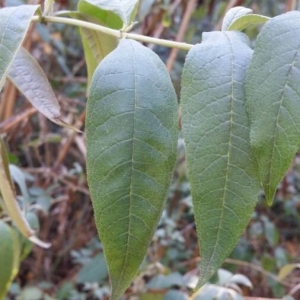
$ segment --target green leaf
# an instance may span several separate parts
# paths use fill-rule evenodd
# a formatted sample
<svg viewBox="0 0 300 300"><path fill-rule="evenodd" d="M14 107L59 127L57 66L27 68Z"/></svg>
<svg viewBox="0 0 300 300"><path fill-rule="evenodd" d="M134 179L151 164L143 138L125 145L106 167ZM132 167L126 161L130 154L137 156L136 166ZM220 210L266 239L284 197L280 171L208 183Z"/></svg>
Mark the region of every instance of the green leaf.
<svg viewBox="0 0 300 300"><path fill-rule="evenodd" d="M106 14L106 18L111 18L111 13L113 13L118 16L122 20L123 24L123 28L126 29L132 22L134 18L137 11L137 8L139 0L86 0L83 2L86 2L94 6L103 11L105 11L101 14ZM99 17L102 19L103 21L103 17Z"/></svg>
<svg viewBox="0 0 300 300"><path fill-rule="evenodd" d="M160 274L156 276L153 277L146 285L147 288L153 290L157 290L168 289L174 286L179 286L179 287L183 286L183 278L181 274L177 272L176 272L166 275Z"/></svg>
<svg viewBox="0 0 300 300"><path fill-rule="evenodd" d="M31 21L32 16L33 16L39 7L38 5L23 5L15 7L9 7L0 9L0 91L2 89L8 69L23 41Z"/></svg>
<svg viewBox="0 0 300 300"><path fill-rule="evenodd" d="M0 219L0 241L1 239L0 253L0 299L4 299L5 296L11 282L14 268L14 258L15 260L14 251L14 238L12 235L12 229L1 220Z"/></svg>
<svg viewBox="0 0 300 300"><path fill-rule="evenodd" d="M187 163L196 223L201 252L201 259L199 285L203 285L213 274L233 249L251 217L257 198L259 187L256 171L256 164L250 149L249 136L249 128L245 105L244 82L248 65L252 54L247 36L242 33L236 32L215 32L203 34L203 44L194 46L189 52L183 70L181 100L182 108L182 123L186 149Z"/></svg>
<svg viewBox="0 0 300 300"><path fill-rule="evenodd" d="M78 12L83 13L87 16L96 19L97 21L100 25L104 25L110 28L115 29L121 29L123 25L123 22L119 15L115 14L113 11L107 10L100 5L98 6L96 2L92 1L82 0L80 0L78 4Z"/></svg>
<svg viewBox="0 0 300 300"><path fill-rule="evenodd" d="M265 16L254 14L250 14L248 15L242 16L238 18L232 23L230 25L228 29L229 30L238 30L240 31L251 25L256 25L261 24L266 22L271 19L270 18Z"/></svg>
<svg viewBox="0 0 300 300"><path fill-rule="evenodd" d="M30 198L29 193L27 188L26 179L24 174L21 169L14 165L9 165L9 171L15 183L17 183L19 187L21 193L24 198L24 202L28 205Z"/></svg>
<svg viewBox="0 0 300 300"><path fill-rule="evenodd" d="M101 253L97 255L79 271L77 279L78 284L79 283L101 283L106 279L108 275L107 268L105 260L103 253Z"/></svg>
<svg viewBox="0 0 300 300"><path fill-rule="evenodd" d="M160 294L156 292L154 293L148 292L146 293L141 295L141 296L140 300L164 300L163 297L164 299L164 295L162 294Z"/></svg>
<svg viewBox="0 0 300 300"><path fill-rule="evenodd" d="M228 31L230 27L235 21L237 19L248 14L250 14L253 12L252 9L246 8L241 6L237 6L232 8L225 14L222 25L222 31Z"/></svg>
<svg viewBox="0 0 300 300"><path fill-rule="evenodd" d="M240 31L251 25L256 25L267 22L270 18L265 16L256 14L252 14L252 10L247 8L238 6L231 9L227 12L224 18L222 27L222 31L236 30Z"/></svg>
<svg viewBox="0 0 300 300"><path fill-rule="evenodd" d="M115 49L119 43L117 38L98 31L88 29L84 28L80 28L80 32L82 40L85 56L87 66L88 74L89 85L90 85L91 79L96 68L105 56ZM101 25L109 26L107 23L106 25L104 20L99 19L99 14L96 19L96 17L87 15L89 12L89 4L81 1L79 7L80 13L76 13L72 12L70 16L74 17ZM93 12L96 10L94 8Z"/></svg>
<svg viewBox="0 0 300 300"><path fill-rule="evenodd" d="M147 48L134 41L122 40L117 48L102 61L96 70L91 84L90 95L88 100L86 124L87 132L87 168L88 180L94 208L96 223L104 250L112 285L112 294L111 299L117 300L129 285L143 260L162 211L168 191L176 159L178 130L177 125L178 112L176 95L168 74L165 67L156 54Z"/></svg>
<svg viewBox="0 0 300 300"><path fill-rule="evenodd" d="M87 29L81 28L80 31L81 36L84 50L88 73L89 86L95 70L104 57L116 48L118 43L118 39L114 37L102 33Z"/></svg>
<svg viewBox="0 0 300 300"><path fill-rule="evenodd" d="M17 53L9 69L8 76L21 93L25 95L25 96L37 110L53 122L64 127L77 130L70 125L66 124L62 119L60 111L60 106L44 72L37 62L22 46Z"/></svg>
<svg viewBox="0 0 300 300"><path fill-rule="evenodd" d="M164 300L188 300L188 296L184 292L177 290L172 289L166 293L163 299Z"/></svg>
<svg viewBox="0 0 300 300"><path fill-rule="evenodd" d="M290 12L271 19L264 27L258 37L253 57L248 71L245 88L246 90L247 104L251 125L251 132L250 134L251 144L258 161L260 178L266 195L267 202L271 204L275 195L276 189L279 183L288 169L300 145L300 120L299 116L300 108L300 103L299 99L300 91L299 79L300 73L300 41L297 37L300 33L300 12Z"/></svg>

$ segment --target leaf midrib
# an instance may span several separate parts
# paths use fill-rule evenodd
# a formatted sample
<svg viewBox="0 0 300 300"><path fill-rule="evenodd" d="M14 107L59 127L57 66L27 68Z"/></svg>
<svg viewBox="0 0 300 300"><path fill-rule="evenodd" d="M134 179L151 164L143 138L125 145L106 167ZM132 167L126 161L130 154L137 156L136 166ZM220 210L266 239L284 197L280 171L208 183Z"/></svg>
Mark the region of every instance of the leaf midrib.
<svg viewBox="0 0 300 300"><path fill-rule="evenodd" d="M10 25L9 20L12 18L13 14L17 12L17 10L16 8L13 12L13 13L10 14L5 25L5 27L3 31L3 33L1 37L0 45L3 45L4 47L3 41L5 34L7 30L9 23ZM2 78L0 78L0 85L1 83L1 82L5 76L5 73L6 75L8 68L9 70L9 64L6 68L6 71L4 70ZM5 48L7 48L6 45Z"/></svg>
<svg viewBox="0 0 300 300"><path fill-rule="evenodd" d="M128 257L129 252L128 251L130 243L130 238L132 214L132 198L133 192L132 194L133 185L132 187L133 179L132 181L133 174L134 154L134 150L136 126L136 116L135 118L137 107L137 102L138 98L137 91L137 76L135 58L134 48L131 44L130 47L132 48L134 79L134 92L135 94L134 99L134 103L133 124L133 130L132 145L131 166L130 178L129 199L129 212L128 221L127 242L127 247L121 273L116 287L116 290L118 290L124 273L125 267L127 263Z"/></svg>
<svg viewBox="0 0 300 300"><path fill-rule="evenodd" d="M224 206L227 192L228 178L231 155L230 156L232 146L231 143L232 138L233 116L233 110L234 100L236 100L234 96L234 91L233 87L234 77L233 55L233 49L231 41L229 37L225 34L226 38L228 39L231 50L231 91L230 112L230 122L229 137L227 153L227 164L225 181L223 197L222 198L222 209L220 218L218 226L217 238L216 239L215 246L219 244L220 236L221 223L223 222L224 212ZM216 251L216 247L214 247L214 249L209 261L208 265L209 267L214 259Z"/></svg>

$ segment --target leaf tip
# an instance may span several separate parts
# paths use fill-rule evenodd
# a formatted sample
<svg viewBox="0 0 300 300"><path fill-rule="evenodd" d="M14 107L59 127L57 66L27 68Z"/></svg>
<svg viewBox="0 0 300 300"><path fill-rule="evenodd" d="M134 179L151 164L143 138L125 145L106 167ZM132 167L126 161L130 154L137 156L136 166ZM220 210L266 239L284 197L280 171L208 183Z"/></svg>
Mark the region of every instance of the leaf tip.
<svg viewBox="0 0 300 300"><path fill-rule="evenodd" d="M274 198L275 197L266 197L266 199L268 206L272 206Z"/></svg>
<svg viewBox="0 0 300 300"><path fill-rule="evenodd" d="M203 287L209 280L213 275L215 272L217 268L212 268L214 267L210 266L203 261L203 258L202 261L200 264L199 269L199 274L200 272L199 278L197 284L195 288L195 290L197 290Z"/></svg>
<svg viewBox="0 0 300 300"><path fill-rule="evenodd" d="M276 194L277 186L276 184L276 187L268 186L264 186L265 198L268 205L269 206L271 206L272 205Z"/></svg>
<svg viewBox="0 0 300 300"><path fill-rule="evenodd" d="M112 286L111 295L109 299L110 300L119 300L123 294L124 293L119 291L121 290L117 289L113 289L113 288Z"/></svg>

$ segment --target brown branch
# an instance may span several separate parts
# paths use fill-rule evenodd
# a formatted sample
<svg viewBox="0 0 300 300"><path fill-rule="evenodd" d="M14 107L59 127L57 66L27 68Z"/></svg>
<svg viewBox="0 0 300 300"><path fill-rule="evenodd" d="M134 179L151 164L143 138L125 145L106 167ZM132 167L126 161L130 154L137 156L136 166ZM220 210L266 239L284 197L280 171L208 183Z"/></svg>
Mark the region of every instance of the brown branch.
<svg viewBox="0 0 300 300"><path fill-rule="evenodd" d="M197 4L197 0L189 0L189 1L186 8L178 33L176 37L176 41L179 42L181 42L183 40L184 36L185 33L189 24L191 16L194 11ZM172 48L171 52L166 65L168 71L171 71L172 69L178 53L178 49L174 48Z"/></svg>

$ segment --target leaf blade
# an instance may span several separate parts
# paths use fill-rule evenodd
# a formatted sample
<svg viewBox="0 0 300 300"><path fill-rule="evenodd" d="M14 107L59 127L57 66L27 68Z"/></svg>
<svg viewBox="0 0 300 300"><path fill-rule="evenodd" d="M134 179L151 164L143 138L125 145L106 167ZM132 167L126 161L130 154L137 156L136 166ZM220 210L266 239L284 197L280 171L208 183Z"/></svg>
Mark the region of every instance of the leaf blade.
<svg viewBox="0 0 300 300"><path fill-rule="evenodd" d="M203 285L213 274L233 249L251 216L256 202L259 189L259 184L255 170L256 164L250 149L248 120L245 107L244 90L243 86L246 74L246 70L252 54L247 36L239 32L217 32L204 34L202 44L194 46L189 53L183 70L181 100L183 133L186 145L186 156L197 230L201 253L200 275L199 286Z"/></svg>
<svg viewBox="0 0 300 300"><path fill-rule="evenodd" d="M13 272L14 268L14 242L12 234L11 228L7 225L1 220L0 221L0 235L1 239L0 256L0 266L1 270L0 275L0 299L4 299L5 296L11 282L13 278L12 277Z"/></svg>
<svg viewBox="0 0 300 300"><path fill-rule="evenodd" d="M96 19L101 24L113 29L121 29L123 25L123 21L120 17L120 16L109 10L105 10L105 5L104 7L100 4L98 7L97 2L92 1L92 2L85 0L80 0L78 3L78 11L88 16Z"/></svg>
<svg viewBox="0 0 300 300"><path fill-rule="evenodd" d="M56 97L44 72L40 66L27 50L21 47L18 51L8 71L8 76L13 83L18 89L31 103L37 110L53 122L61 126L77 131L77 129L68 124L63 121L60 110L60 106Z"/></svg>
<svg viewBox="0 0 300 300"><path fill-rule="evenodd" d="M32 16L33 16L39 7L38 5L23 5L15 7L8 7L0 9L0 90L2 89L8 69L23 41L30 24Z"/></svg>
<svg viewBox="0 0 300 300"><path fill-rule="evenodd" d="M96 223L103 247L112 284L112 294L111 299L118 299L130 283L145 255L161 213L165 200L175 164L177 143L177 104L176 95L164 65L153 52L134 41L122 40L117 48L102 61L95 73L91 86L87 109L86 127L87 131L87 175L95 213Z"/></svg>
<svg viewBox="0 0 300 300"><path fill-rule="evenodd" d="M267 202L271 204L275 195L277 187L282 178L289 167L300 145L299 135L300 133L300 124L298 115L300 108L299 96L300 91L298 83L300 65L298 61L300 56L300 44L299 40L295 38L300 32L299 12L291 12L271 19L264 27L258 37L253 57L248 71L245 88L246 89L247 105L251 126L250 138L253 150L257 158L260 177L266 196Z"/></svg>
<svg viewBox="0 0 300 300"><path fill-rule="evenodd" d="M42 242L38 238L34 236L34 232L27 221L22 212L16 200L15 195L15 191L12 186L11 177L9 171L9 167L6 165L8 161L7 154L3 140L0 137L0 191L2 195L3 199L5 203L5 207L11 219L14 223L17 229L26 237L31 241L44 248L49 248L52 244Z"/></svg>
<svg viewBox="0 0 300 300"><path fill-rule="evenodd" d="M112 12L118 16L119 16L123 23L123 28L125 29L130 25L134 18L136 13L137 7L139 0L87 0L83 0L86 2L99 8L103 10Z"/></svg>
<svg viewBox="0 0 300 300"><path fill-rule="evenodd" d="M226 13L222 23L222 31L226 31L229 30L230 27L235 21L237 19L248 14L250 14L253 12L252 9L246 8L241 6L237 6L232 8Z"/></svg>
<svg viewBox="0 0 300 300"><path fill-rule="evenodd" d="M246 28L247 26L252 25L256 25L264 23L270 20L270 18L265 16L254 14L247 14L249 15L242 16L237 18L232 22L228 28L228 30L238 30L240 31Z"/></svg>
<svg viewBox="0 0 300 300"><path fill-rule="evenodd" d="M44 115L51 120L54 120L60 118L60 108L59 104L51 87L43 71L34 58L30 55L28 51L23 48L20 48L9 70L8 76L14 84L26 97L32 104L35 107Z"/></svg>
<svg viewBox="0 0 300 300"><path fill-rule="evenodd" d="M84 50L88 73L88 80L90 86L91 79L96 68L105 56L107 55L117 47L118 43L118 38L96 31L84 28L80 28L80 33L82 40ZM110 22L114 25L119 23L113 20L113 21L100 18L100 14L95 14L96 10L91 10L88 4L84 1L80 1L78 7L79 11L79 15L71 14L72 17L81 17L79 18L90 22L92 21L101 25L109 26ZM116 27L120 27L117 24Z"/></svg>

